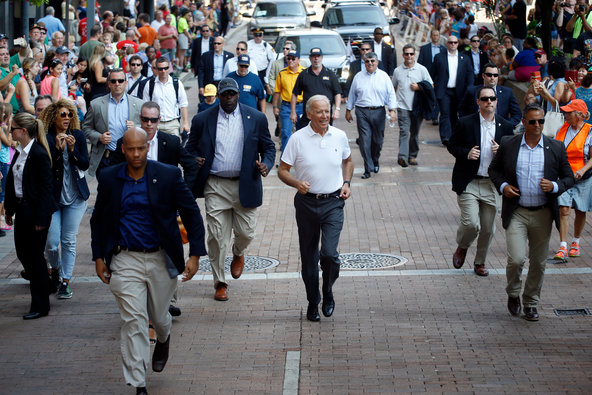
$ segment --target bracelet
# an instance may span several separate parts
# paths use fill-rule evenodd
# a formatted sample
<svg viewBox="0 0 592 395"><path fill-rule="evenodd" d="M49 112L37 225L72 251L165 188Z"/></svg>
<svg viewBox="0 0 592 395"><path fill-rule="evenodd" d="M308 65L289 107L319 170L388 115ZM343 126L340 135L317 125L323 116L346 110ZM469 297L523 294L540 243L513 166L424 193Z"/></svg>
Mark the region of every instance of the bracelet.
<svg viewBox="0 0 592 395"><path fill-rule="evenodd" d="M349 181L344 181L343 184L347 184L346 183L350 186L351 186L351 182Z"/></svg>

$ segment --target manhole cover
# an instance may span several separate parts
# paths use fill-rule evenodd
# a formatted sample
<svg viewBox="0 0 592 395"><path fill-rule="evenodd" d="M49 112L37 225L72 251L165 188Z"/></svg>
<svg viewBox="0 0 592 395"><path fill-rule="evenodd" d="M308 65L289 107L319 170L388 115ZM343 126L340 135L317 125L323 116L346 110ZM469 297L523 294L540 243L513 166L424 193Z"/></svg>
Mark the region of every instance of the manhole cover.
<svg viewBox="0 0 592 395"><path fill-rule="evenodd" d="M258 256L246 256L245 261L244 272L253 271L260 271L268 269L279 265L279 261L271 258ZM212 270L209 258L206 257L199 260L199 268L198 272L212 272ZM230 273L230 267L232 260L232 256L227 256L225 259L225 271Z"/></svg>
<svg viewBox="0 0 592 395"><path fill-rule="evenodd" d="M408 261L406 258L399 256L387 254L367 253L347 253L345 254L340 254L341 269L348 270L375 269L379 269L400 266L404 264Z"/></svg>
<svg viewBox="0 0 592 395"><path fill-rule="evenodd" d="M589 310L587 308L584 308L580 309L554 309L555 314L558 316L589 316L590 314Z"/></svg>
<svg viewBox="0 0 592 395"><path fill-rule="evenodd" d="M422 144L429 145L433 145L442 146L442 144L441 140L422 140Z"/></svg>

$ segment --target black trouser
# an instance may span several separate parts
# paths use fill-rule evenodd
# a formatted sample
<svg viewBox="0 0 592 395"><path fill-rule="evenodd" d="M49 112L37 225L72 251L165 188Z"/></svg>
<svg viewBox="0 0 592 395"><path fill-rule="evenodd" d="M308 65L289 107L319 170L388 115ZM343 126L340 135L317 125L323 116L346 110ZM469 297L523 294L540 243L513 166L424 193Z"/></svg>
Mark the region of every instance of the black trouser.
<svg viewBox="0 0 592 395"><path fill-rule="evenodd" d="M379 160L384 139L384 134L386 114L384 107L369 108L359 107L355 106L356 121L359 134L359 146L362 157L364 161L364 168L365 173L369 173L373 171L376 166L379 166Z"/></svg>
<svg viewBox="0 0 592 395"><path fill-rule="evenodd" d="M18 204L15 214L14 229L14 239L17 256L29 277L30 284L31 302L30 312L36 312L44 314L50 311L49 294L55 291L49 275L44 253L48 232L48 228L38 231L35 230L35 224L25 219L23 212L22 205Z"/></svg>
<svg viewBox="0 0 592 395"><path fill-rule="evenodd" d="M305 284L308 302L312 304L320 304L319 279L318 271L319 261L322 271L323 283L322 287L323 293L323 298L333 299L332 287L339 275L340 263L337 249L340 235L343 226L344 214L343 208L345 203L343 199L336 197L324 199L317 199L313 197L297 193L294 200L302 266L302 277ZM322 243L319 251L319 241Z"/></svg>
<svg viewBox="0 0 592 395"><path fill-rule="evenodd" d="M447 88L444 97L438 100L440 111L440 118L439 129L441 141L446 144L450 138L458 120L458 114L459 100L456 94L455 88Z"/></svg>

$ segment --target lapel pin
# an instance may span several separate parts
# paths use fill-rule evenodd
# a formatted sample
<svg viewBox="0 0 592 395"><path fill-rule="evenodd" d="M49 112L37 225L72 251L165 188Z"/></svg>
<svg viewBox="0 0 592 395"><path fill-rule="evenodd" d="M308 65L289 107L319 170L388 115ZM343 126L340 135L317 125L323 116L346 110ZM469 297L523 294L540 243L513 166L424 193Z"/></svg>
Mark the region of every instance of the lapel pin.
<svg viewBox="0 0 592 395"><path fill-rule="evenodd" d="M501 123L498 123L498 126L501 127Z"/></svg>
<svg viewBox="0 0 592 395"><path fill-rule="evenodd" d="M152 182L155 184L157 181L157 179L153 179Z"/></svg>
<svg viewBox="0 0 592 395"><path fill-rule="evenodd" d="M247 119L250 119L250 116L247 116Z"/></svg>
<svg viewBox="0 0 592 395"><path fill-rule="evenodd" d="M546 149L550 149L550 147L548 146L546 146Z"/></svg>

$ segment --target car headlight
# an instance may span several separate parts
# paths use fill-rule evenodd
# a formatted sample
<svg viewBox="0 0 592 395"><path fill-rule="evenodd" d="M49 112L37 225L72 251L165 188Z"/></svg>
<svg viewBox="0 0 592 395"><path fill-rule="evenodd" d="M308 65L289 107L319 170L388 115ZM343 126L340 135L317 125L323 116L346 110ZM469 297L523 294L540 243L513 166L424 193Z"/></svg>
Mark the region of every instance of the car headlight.
<svg viewBox="0 0 592 395"><path fill-rule="evenodd" d="M347 81L347 80L349 76L349 64L346 64L341 70L341 79L345 81Z"/></svg>

